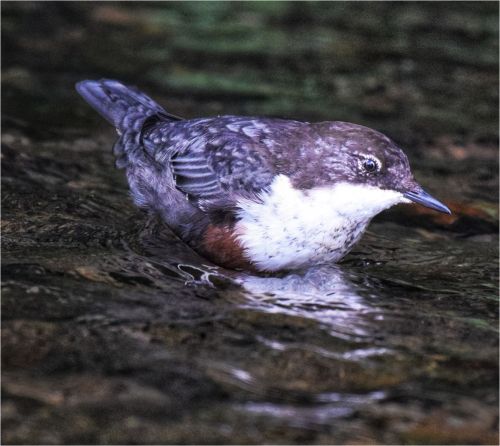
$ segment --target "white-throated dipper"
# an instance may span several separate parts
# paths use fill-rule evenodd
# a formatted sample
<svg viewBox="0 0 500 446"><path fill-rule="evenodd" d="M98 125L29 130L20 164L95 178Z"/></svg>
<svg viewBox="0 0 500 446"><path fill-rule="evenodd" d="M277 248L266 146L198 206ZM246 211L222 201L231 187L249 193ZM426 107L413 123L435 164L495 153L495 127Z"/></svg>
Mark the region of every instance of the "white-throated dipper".
<svg viewBox="0 0 500 446"><path fill-rule="evenodd" d="M376 214L396 204L412 201L442 212L451 213L447 207L424 191L414 179L406 155L390 138L370 128L346 122L328 122L312 123L270 118L223 116L185 120L169 113L146 95L115 80L81 81L76 87L83 98L116 128L119 138L114 146L117 167L125 168L132 196L136 205L157 213L177 235L194 249L217 264L230 268L263 271L290 270L339 260L348 253Z"/></svg>

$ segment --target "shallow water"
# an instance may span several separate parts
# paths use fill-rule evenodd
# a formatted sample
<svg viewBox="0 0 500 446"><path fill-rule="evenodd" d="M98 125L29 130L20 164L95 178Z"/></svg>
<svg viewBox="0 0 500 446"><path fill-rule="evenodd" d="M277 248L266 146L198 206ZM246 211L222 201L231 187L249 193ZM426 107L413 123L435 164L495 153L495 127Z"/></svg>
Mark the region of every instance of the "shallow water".
<svg viewBox="0 0 500 446"><path fill-rule="evenodd" d="M2 338L2 443L368 443L493 444L498 442L498 46L498 5L464 3L448 5L428 3L360 6L354 3L331 4L323 13L318 6L283 3L235 4L99 4L91 9L82 3L2 4L3 61L2 196ZM400 206L377 217L359 245L339 264L273 276L255 276L216 267L190 250L156 219L147 217L131 206L122 172L112 169L113 132L74 94L72 85L81 78L111 76L145 86L180 115L195 116L224 112L280 115L306 119L344 119L374 126L397 138L405 146L418 180L455 211L448 217L412 206ZM391 34L378 26L381 16L392 29ZM438 12L444 16L439 24L429 19ZM309 32L310 40L296 37Z"/></svg>

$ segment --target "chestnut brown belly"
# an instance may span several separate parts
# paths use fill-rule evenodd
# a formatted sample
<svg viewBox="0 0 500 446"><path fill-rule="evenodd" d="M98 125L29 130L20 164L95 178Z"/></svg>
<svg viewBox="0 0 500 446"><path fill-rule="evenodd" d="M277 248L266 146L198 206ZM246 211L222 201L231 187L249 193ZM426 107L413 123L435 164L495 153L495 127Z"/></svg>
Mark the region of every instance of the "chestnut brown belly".
<svg viewBox="0 0 500 446"><path fill-rule="evenodd" d="M232 227L225 225L217 225L209 224L204 232L201 242L197 248L200 253L215 263L224 267L231 269L241 269L255 271L255 267L246 256L243 248L237 239L237 235Z"/></svg>

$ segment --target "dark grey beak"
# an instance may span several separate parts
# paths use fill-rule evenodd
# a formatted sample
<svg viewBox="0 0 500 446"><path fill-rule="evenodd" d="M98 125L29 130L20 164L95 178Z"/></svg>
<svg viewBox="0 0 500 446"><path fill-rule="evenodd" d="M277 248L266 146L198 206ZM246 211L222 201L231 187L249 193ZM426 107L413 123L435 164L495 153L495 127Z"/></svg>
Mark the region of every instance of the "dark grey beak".
<svg viewBox="0 0 500 446"><path fill-rule="evenodd" d="M420 188L419 190L406 192L402 195L407 198L414 202L443 213L451 214L449 208L426 192Z"/></svg>

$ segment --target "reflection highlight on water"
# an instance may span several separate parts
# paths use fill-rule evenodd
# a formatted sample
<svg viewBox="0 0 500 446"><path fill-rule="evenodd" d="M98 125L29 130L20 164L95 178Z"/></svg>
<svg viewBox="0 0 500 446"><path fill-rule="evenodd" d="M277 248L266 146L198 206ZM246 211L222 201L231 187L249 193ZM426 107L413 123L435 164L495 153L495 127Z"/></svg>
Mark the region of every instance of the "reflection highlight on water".
<svg viewBox="0 0 500 446"><path fill-rule="evenodd" d="M314 266L300 273L295 272L279 277L260 277L241 274L235 280L247 291L248 302L243 306L267 313L278 313L287 314L316 321L326 327L338 337L368 337L363 316L368 312L376 311L362 297L361 292L367 292L366 287L355 283L350 279L349 274L340 267L335 265ZM384 317L379 313L378 318Z"/></svg>

